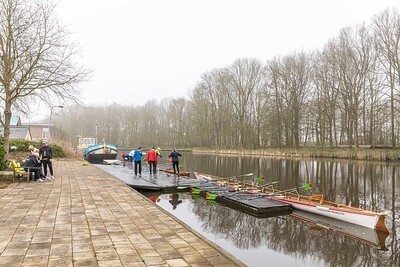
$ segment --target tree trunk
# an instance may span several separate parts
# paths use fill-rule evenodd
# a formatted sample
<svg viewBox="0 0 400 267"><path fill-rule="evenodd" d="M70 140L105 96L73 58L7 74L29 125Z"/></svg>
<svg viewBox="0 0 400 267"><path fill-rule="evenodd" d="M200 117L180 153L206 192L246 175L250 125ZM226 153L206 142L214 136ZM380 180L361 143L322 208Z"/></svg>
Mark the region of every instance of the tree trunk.
<svg viewBox="0 0 400 267"><path fill-rule="evenodd" d="M4 148L6 152L5 158L6 162L8 160L9 152L9 145L10 127L10 122L12 113L11 110L11 101L5 101L4 116L4 126L3 124L4 130ZM5 97L8 98L8 95Z"/></svg>

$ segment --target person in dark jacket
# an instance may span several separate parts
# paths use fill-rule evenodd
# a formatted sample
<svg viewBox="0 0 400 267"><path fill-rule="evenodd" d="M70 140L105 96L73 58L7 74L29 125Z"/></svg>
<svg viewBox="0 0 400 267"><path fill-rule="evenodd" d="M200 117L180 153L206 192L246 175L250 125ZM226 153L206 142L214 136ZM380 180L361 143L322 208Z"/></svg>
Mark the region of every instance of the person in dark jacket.
<svg viewBox="0 0 400 267"><path fill-rule="evenodd" d="M174 174L178 174L178 177L180 173L179 166L179 157L182 156L179 152L177 152L175 148L174 148L172 152L170 153L169 158L171 158L172 162L172 166L174 171Z"/></svg>
<svg viewBox="0 0 400 267"><path fill-rule="evenodd" d="M49 180L49 178L47 175L47 167L49 167L50 175L51 175L51 179L55 179L53 172L52 159L53 155L53 151L51 147L49 146L47 141L43 141L43 145L42 146L39 150L39 158L41 161L43 166L44 174Z"/></svg>
<svg viewBox="0 0 400 267"><path fill-rule="evenodd" d="M32 155L29 155L25 161L24 168L25 171L30 171L28 172L33 173L33 177L35 181L39 182L43 182L45 180L41 178L41 169L40 164L36 156L31 154Z"/></svg>

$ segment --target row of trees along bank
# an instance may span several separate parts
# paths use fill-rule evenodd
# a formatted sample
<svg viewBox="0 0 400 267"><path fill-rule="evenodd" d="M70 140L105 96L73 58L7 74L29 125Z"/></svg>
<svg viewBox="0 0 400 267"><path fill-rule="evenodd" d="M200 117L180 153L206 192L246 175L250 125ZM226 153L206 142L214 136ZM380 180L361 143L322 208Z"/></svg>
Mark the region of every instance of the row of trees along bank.
<svg viewBox="0 0 400 267"><path fill-rule="evenodd" d="M399 141L400 125L399 121L400 79L400 18L398 10L387 10L377 15L368 23L342 29L339 35L327 41L326 45L320 50L308 52L295 52L285 56L272 58L264 62L258 59L239 59L224 68L214 69L203 74L188 97L148 102L141 106L126 106L115 104L104 106L94 106L83 109L73 108L70 113L58 118L58 126L63 125L62 133L67 137L74 138L78 135L94 135L95 123L97 125L99 141L103 139L121 146L148 146L157 145L185 147L234 148L297 148L311 144L325 148L331 148L345 145L354 146L387 144L394 148Z"/></svg>

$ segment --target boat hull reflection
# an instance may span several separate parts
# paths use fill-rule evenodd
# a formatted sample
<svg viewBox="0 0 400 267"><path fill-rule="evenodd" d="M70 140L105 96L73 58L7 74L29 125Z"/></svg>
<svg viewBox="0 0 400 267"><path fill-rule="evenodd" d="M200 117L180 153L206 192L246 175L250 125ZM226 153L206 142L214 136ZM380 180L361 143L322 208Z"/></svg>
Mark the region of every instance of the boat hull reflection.
<svg viewBox="0 0 400 267"><path fill-rule="evenodd" d="M316 214L294 209L289 216L298 220L303 221L311 225L311 229L315 230L319 230L322 228L353 239L368 245L375 248L379 250L387 250L385 243L389 233L379 231L369 228L358 225Z"/></svg>

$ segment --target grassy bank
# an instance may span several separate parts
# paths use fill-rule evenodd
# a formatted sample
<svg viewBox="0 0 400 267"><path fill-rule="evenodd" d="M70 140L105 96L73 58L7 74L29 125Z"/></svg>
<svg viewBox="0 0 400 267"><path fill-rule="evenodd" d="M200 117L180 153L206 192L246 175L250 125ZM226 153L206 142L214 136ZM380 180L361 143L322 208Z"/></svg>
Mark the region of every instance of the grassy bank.
<svg viewBox="0 0 400 267"><path fill-rule="evenodd" d="M313 147L311 148L289 149L248 149L211 149L197 148L192 150L193 153L206 154L234 155L249 156L261 156L280 157L303 158L326 158L345 159L360 160L383 161L400 161L400 149L361 149L339 148L317 148Z"/></svg>

